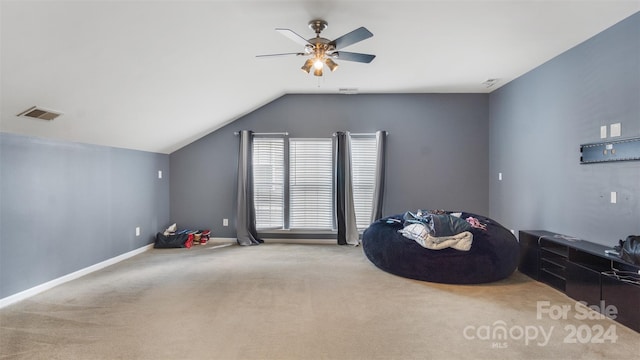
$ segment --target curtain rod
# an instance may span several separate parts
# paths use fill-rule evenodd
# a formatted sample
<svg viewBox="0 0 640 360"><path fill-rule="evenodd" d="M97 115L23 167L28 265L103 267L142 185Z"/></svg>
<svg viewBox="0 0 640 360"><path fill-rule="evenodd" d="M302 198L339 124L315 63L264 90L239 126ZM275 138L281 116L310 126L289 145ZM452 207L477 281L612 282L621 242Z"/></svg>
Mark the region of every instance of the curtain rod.
<svg viewBox="0 0 640 360"><path fill-rule="evenodd" d="M263 133L253 133L253 135L265 136L266 135L282 135L287 136L290 134L287 132L265 132ZM358 136L369 135L374 135L377 133L353 133L349 132L350 135ZM233 134L237 136L241 133L237 131ZM388 131L384 131L386 135L389 135ZM333 132L333 136L337 135Z"/></svg>
<svg viewBox="0 0 640 360"><path fill-rule="evenodd" d="M353 133L349 132L350 135L360 136L363 135L376 135L376 132L370 133ZM384 131L385 134L388 135L388 131Z"/></svg>
<svg viewBox="0 0 640 360"><path fill-rule="evenodd" d="M349 133L350 135L359 136L370 135L372 136L377 134L375 133L356 133L346 132ZM388 135L388 131L384 131L385 134ZM338 133L333 133L333 137L334 136Z"/></svg>
<svg viewBox="0 0 640 360"><path fill-rule="evenodd" d="M253 135L258 135L262 136L267 135L283 135L287 136L290 134L287 132L268 132L270 133L264 132L266 133L253 133ZM238 135L241 133L237 131L233 133L235 134L233 135Z"/></svg>

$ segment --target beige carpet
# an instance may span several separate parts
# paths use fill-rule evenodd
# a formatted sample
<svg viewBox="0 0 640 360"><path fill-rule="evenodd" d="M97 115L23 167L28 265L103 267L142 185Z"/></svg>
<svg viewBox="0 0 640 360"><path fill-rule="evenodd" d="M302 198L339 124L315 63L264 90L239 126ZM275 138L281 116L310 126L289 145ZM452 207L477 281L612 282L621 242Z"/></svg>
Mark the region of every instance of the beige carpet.
<svg viewBox="0 0 640 360"><path fill-rule="evenodd" d="M151 250L135 257L0 310L0 359L619 359L640 359L640 334L608 319L578 320L580 312L574 308L575 302L549 287L516 273L507 280L492 284L469 286L435 284L396 277L377 269L366 259L361 248L330 245L265 244L253 247L225 246L211 244L190 249ZM554 309L564 305L571 307L566 320L552 320L546 312L537 319L537 302L545 302ZM506 329L506 336L499 337L501 329Z"/></svg>

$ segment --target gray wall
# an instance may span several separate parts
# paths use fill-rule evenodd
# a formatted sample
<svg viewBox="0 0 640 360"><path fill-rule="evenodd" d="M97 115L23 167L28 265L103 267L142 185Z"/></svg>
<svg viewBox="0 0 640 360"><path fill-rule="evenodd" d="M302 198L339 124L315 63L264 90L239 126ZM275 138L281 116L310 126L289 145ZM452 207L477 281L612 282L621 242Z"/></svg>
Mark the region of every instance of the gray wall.
<svg viewBox="0 0 640 360"><path fill-rule="evenodd" d="M238 139L234 132L245 128L258 132L289 132L291 137L329 137L336 131L366 133L382 130L388 130L386 185L383 213L390 214L421 208L462 209L483 214L488 214L488 94L363 94L359 95L286 95L191 144L171 154L171 218L182 228L212 228L214 237L235 237L235 197ZM222 227L222 218L230 219L230 227Z"/></svg>
<svg viewBox="0 0 640 360"><path fill-rule="evenodd" d="M613 244L630 234L640 234L640 161L579 165L579 144L600 141L600 126L618 122L622 124L622 138L640 136L640 13L629 18L548 62L490 94L490 214L505 225L515 229L542 229L574 236L604 244ZM610 194L613 190L618 193L618 204L610 204ZM498 172L503 172L503 181L498 181Z"/></svg>
<svg viewBox="0 0 640 360"><path fill-rule="evenodd" d="M169 225L169 155L65 142L0 133L0 299L149 244L153 241L155 233ZM157 179L157 170L163 170L163 179ZM135 237L135 229L141 226L141 236Z"/></svg>

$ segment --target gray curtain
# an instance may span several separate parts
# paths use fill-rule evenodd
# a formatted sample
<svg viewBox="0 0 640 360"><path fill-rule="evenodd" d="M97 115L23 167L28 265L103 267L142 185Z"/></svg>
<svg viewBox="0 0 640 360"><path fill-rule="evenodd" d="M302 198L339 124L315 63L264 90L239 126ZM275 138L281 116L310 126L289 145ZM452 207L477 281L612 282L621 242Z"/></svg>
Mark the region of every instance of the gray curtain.
<svg viewBox="0 0 640 360"><path fill-rule="evenodd" d="M240 142L238 158L237 187L237 212L236 221L237 243L240 245L256 245L263 242L257 235L255 220L255 208L253 198L253 176L252 153L253 132L246 130L240 132Z"/></svg>
<svg viewBox="0 0 640 360"><path fill-rule="evenodd" d="M359 245L359 236L357 228L352 189L351 154L350 138L348 133L338 132L336 134L335 148L336 164L335 189L336 197L335 201L337 228L337 243L340 245Z"/></svg>
<svg viewBox="0 0 640 360"><path fill-rule="evenodd" d="M385 164L386 142L386 131L377 131L376 134L377 147L376 160L376 168L375 183L372 206L371 223L383 217L382 211L383 203L385 179Z"/></svg>

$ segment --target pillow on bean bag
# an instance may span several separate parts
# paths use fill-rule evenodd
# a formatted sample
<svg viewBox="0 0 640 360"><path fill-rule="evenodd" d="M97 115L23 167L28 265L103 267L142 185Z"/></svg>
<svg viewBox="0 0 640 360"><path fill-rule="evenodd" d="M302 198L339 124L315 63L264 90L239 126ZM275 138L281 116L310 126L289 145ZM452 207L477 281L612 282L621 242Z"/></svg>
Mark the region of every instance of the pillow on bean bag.
<svg viewBox="0 0 640 360"><path fill-rule="evenodd" d="M469 231L471 229L471 225L465 220L459 217L448 214L436 214L421 210L420 210L415 214L411 212L406 212L403 217L405 226L412 224L424 224L427 228L427 230L432 236L439 237L456 235L465 231Z"/></svg>

